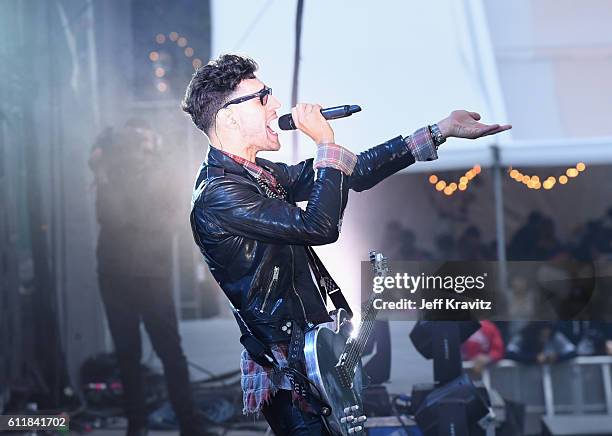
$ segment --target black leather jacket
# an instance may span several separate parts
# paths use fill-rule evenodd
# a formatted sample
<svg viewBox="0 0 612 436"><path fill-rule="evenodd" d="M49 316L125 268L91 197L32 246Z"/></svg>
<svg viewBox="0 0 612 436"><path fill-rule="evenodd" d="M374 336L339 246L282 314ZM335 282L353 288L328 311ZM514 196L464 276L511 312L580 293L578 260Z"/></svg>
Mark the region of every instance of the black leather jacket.
<svg viewBox="0 0 612 436"><path fill-rule="evenodd" d="M282 327L288 320L297 321L304 325L314 325L331 320L319 291L311 278L305 246L330 244L338 239L342 215L347 202L349 189L360 191L369 189L388 176L415 162L401 135L359 154L353 173L349 176L334 168L320 168L315 175L312 158L292 166L257 158L256 163L271 172L288 193L287 201L268 198L252 176L238 162L211 146L200 170L195 186L191 216L191 224L194 237L213 275L233 305L256 337L267 343L287 342L291 336ZM307 209L301 210L295 203L308 200Z"/></svg>

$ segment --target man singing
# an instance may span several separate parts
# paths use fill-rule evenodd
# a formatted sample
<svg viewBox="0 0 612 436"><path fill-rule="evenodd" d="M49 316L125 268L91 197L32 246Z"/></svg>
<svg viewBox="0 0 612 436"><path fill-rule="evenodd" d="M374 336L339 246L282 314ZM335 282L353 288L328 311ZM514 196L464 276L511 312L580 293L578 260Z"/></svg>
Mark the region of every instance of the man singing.
<svg viewBox="0 0 612 436"><path fill-rule="evenodd" d="M281 105L269 87L256 77L257 64L251 59L235 55L224 55L197 70L187 88L182 106L197 127L209 137L210 147L196 181L192 203L191 224L194 237L213 275L231 302L242 334L241 341L245 347L241 359L244 413L263 413L276 435L325 434L323 425L311 406L279 368L290 364L293 356L288 354L288 344L314 326L331 320L320 292L311 277L308 247L333 243L338 239L349 190L362 191L371 188L384 179L415 162L436 159L438 146L451 136L473 139L507 130L509 125L487 125L479 123L480 116L475 112L455 111L438 123L417 130L409 137L399 136L357 155L336 143L332 128L320 113L321 105L299 104L291 110L295 126L314 141L313 158L294 165L272 162L255 156L261 151L280 150L278 135L269 124L278 117L276 111ZM308 201L305 210L295 205L300 201Z"/></svg>

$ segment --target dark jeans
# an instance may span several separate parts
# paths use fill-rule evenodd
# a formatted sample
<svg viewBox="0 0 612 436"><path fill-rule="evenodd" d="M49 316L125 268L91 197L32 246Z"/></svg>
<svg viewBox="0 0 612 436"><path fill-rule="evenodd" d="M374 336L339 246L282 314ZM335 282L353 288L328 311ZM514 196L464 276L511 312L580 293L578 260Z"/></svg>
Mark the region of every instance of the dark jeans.
<svg viewBox="0 0 612 436"><path fill-rule="evenodd" d="M292 404L292 392L285 390L279 390L272 398L271 402L262 408L262 413L276 436L314 436L329 435L319 416L312 414L301 412L297 407Z"/></svg>
<svg viewBox="0 0 612 436"><path fill-rule="evenodd" d="M153 347L162 362L170 400L181 427L181 434L193 435L203 431L197 427L186 359L181 346L177 320L169 280L156 278L102 275L99 280L101 293L119 365L124 392L125 411L132 429L146 424L147 414L145 404L145 396L140 364L142 353L141 348L140 321L142 320Z"/></svg>

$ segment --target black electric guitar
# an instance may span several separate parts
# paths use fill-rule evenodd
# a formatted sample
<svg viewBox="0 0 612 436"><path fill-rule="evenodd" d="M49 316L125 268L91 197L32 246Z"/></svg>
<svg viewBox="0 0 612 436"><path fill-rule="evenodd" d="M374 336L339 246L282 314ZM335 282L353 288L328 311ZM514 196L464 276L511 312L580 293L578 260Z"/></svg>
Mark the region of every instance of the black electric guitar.
<svg viewBox="0 0 612 436"><path fill-rule="evenodd" d="M304 353L308 377L317 387L323 401L331 407L331 413L325 418L334 435L364 434L364 423L367 418L363 412L361 399L362 381L364 376L361 365L361 356L373 328L378 311L372 304L377 294L372 294L362 308L362 319L356 334L351 334L353 329L346 310L338 310L335 322L323 324L306 333ZM370 261L376 274L384 277L389 271L386 258L380 253L372 251L370 255Z"/></svg>

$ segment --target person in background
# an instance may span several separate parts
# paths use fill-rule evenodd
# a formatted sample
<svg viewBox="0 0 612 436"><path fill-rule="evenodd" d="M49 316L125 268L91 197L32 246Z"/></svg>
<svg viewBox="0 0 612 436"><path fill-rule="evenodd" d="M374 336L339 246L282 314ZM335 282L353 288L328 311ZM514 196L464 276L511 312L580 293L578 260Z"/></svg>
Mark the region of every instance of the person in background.
<svg viewBox="0 0 612 436"><path fill-rule="evenodd" d="M404 261L420 261L431 260L432 256L426 251L422 249L418 246L415 232L409 228L404 228L400 236L401 237L400 256L397 260Z"/></svg>
<svg viewBox="0 0 612 436"><path fill-rule="evenodd" d="M147 122L139 119L130 119L119 131L105 130L94 144L89 163L95 177L97 218L100 226L97 249L99 286L119 366L124 395L125 411L128 421L127 436L143 436L147 434L147 414L141 366L141 347L140 324L141 320L163 365L170 401L179 421L182 436L206 435L196 415L191 393L187 362L181 346L175 307L171 286L171 243L176 220L178 187L173 186L173 177L161 148L161 139L151 128Z"/></svg>
<svg viewBox="0 0 612 436"><path fill-rule="evenodd" d="M451 233L444 233L439 235L435 239L435 243L436 251L435 260L455 261L459 260L459 256L457 252L456 242Z"/></svg>
<svg viewBox="0 0 612 436"><path fill-rule="evenodd" d="M550 364L569 359L576 356L576 347L562 332L556 329L554 323L545 321L536 321L529 323L516 334L511 339L506 349L506 358L519 362L529 364Z"/></svg>
<svg viewBox="0 0 612 436"><path fill-rule="evenodd" d="M569 321L559 321L558 328L576 347L577 355L583 356L604 355L612 355L612 326L609 322L594 320L573 320Z"/></svg>
<svg viewBox="0 0 612 436"><path fill-rule="evenodd" d="M481 328L469 337L461 346L462 359L473 363L471 370L473 374L476 378L480 378L483 370L486 366L494 363L500 360L504 357L504 342L501 334L496 325L492 322L484 319L481 323Z"/></svg>
<svg viewBox="0 0 612 436"><path fill-rule="evenodd" d="M457 247L459 258L460 260L473 261L478 261L491 260L486 246L482 241L480 230L475 226L472 225L467 227L457 242Z"/></svg>

